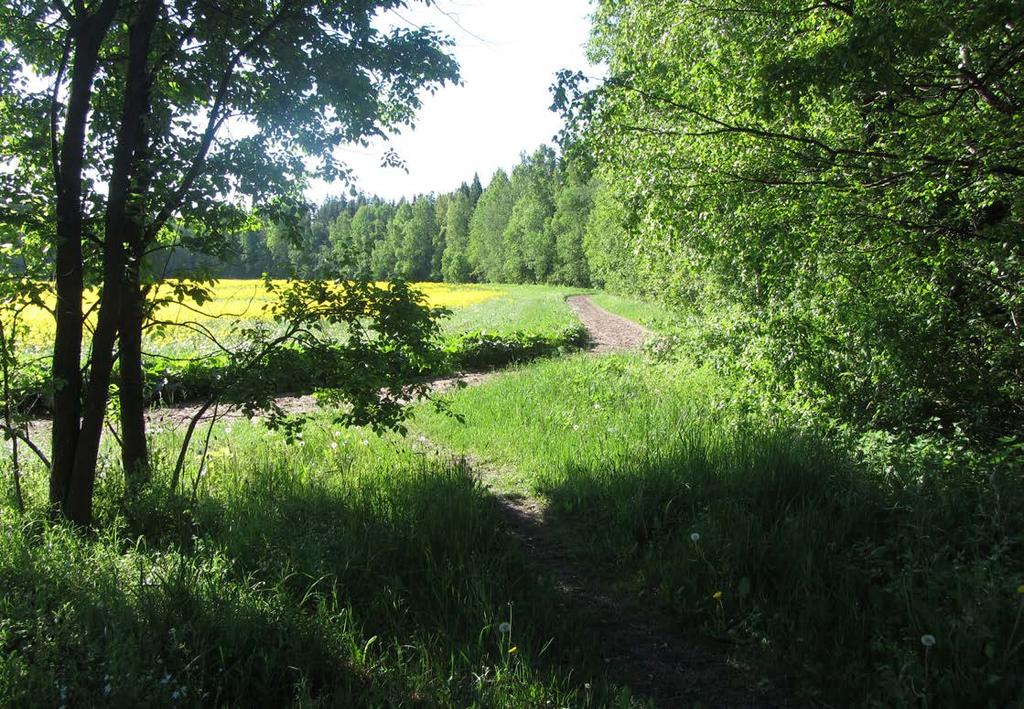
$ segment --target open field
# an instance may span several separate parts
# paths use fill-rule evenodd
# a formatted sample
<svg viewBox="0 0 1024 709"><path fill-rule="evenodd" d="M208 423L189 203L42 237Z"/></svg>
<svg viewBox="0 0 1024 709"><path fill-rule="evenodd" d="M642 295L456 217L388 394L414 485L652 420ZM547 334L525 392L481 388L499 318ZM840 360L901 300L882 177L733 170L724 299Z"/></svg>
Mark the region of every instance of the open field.
<svg viewBox="0 0 1024 709"><path fill-rule="evenodd" d="M546 286L427 283L414 284L423 294L428 305L452 310L452 316L445 321L444 328L449 334L474 330L489 330L499 334L522 330L541 332L556 332L573 323L571 311L563 305L564 296L581 290ZM269 320L276 298L267 292L262 280L223 279L212 288L212 300L199 305L187 300L182 303L168 303L155 310L154 320L173 325L193 322L200 323L218 332L242 322ZM46 300L45 307L30 307L20 318L28 333L27 343L39 349L46 348L53 338L55 328L52 313L56 298L51 295ZM180 328L170 327L150 338L150 346L165 350L186 350L195 344L188 332ZM154 297L158 299L170 298L175 287L170 282L159 287ZM87 296L84 307L88 311L96 302L97 294L93 292ZM96 321L94 312L86 322L90 326ZM275 286L283 286L285 281L274 281Z"/></svg>
<svg viewBox="0 0 1024 709"><path fill-rule="evenodd" d="M450 314L441 320L435 376L454 371L488 369L580 347L585 333L564 298L580 289L525 285L458 285L422 282L415 285L430 306L445 308ZM242 328L252 323L268 321L273 301L260 280L221 280L213 290L213 299L200 305L169 304L159 309L154 320L178 323L148 330L143 345L148 391L177 402L207 396L216 382L226 375L233 363L221 347L236 345ZM46 400L49 378L47 359L52 348L53 318L44 308L33 308L25 313L27 340L18 348L21 359L28 364L15 378L13 386L28 409ZM337 373L323 359L311 358L295 347L282 350L277 361L267 363L265 377L278 393L307 393L328 384ZM343 325L326 325L326 335L339 345L348 337Z"/></svg>

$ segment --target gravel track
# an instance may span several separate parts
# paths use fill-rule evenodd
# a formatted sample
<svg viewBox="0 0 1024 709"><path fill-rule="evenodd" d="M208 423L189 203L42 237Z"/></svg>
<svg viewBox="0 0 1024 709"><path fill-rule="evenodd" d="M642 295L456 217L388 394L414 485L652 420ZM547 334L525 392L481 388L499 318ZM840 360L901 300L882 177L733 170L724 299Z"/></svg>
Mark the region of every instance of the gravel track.
<svg viewBox="0 0 1024 709"><path fill-rule="evenodd" d="M606 353L639 350L652 333L647 329L632 321L609 312L593 303L588 296L579 295L567 297L567 302L590 333L591 351L595 353Z"/></svg>

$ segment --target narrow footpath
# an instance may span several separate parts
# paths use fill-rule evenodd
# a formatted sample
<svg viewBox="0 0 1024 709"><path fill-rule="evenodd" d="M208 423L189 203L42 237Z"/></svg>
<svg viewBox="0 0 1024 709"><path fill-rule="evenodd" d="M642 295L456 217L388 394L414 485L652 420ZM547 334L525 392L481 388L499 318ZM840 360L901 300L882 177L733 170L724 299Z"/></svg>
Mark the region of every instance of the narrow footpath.
<svg viewBox="0 0 1024 709"><path fill-rule="evenodd" d="M573 531L551 517L545 501L540 498L499 492L502 473L471 459L461 459L497 498L509 529L527 547L529 557L542 573L553 580L562 595L561 605L585 621L592 634L595 647L601 647L609 679L667 709L682 707L751 707L764 708L788 706L770 680L732 657L728 643L713 643L674 631L672 620L653 603L620 590L623 585L608 577L609 569L594 569L575 555L569 542ZM590 351L596 355L638 350L652 333L638 324L597 307L587 296L571 296L567 301L590 333Z"/></svg>

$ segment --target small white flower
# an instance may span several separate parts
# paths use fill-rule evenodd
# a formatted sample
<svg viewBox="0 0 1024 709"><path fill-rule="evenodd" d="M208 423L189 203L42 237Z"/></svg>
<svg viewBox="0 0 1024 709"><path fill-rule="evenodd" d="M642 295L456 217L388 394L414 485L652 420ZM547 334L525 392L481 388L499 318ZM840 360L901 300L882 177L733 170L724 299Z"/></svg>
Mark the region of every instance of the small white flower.
<svg viewBox="0 0 1024 709"><path fill-rule="evenodd" d="M934 635L926 634L921 636L920 641L924 647L929 648L933 647L936 643L936 639Z"/></svg>
<svg viewBox="0 0 1024 709"><path fill-rule="evenodd" d="M598 403L594 403L593 406L594 409L597 410L601 409L601 405Z"/></svg>
<svg viewBox="0 0 1024 709"><path fill-rule="evenodd" d="M367 438L363 438L365 439L362 439L361 443L363 446L367 446L369 445L369 441Z"/></svg>
<svg viewBox="0 0 1024 709"><path fill-rule="evenodd" d="M499 632L503 634L510 634L512 625L508 622L501 622L498 627Z"/></svg>
<svg viewBox="0 0 1024 709"><path fill-rule="evenodd" d="M579 429L579 425L577 424L573 424L572 429L574 431L578 431Z"/></svg>
<svg viewBox="0 0 1024 709"><path fill-rule="evenodd" d="M701 538L701 535L697 532L692 532L690 536L691 541L695 543L699 542Z"/></svg>
<svg viewBox="0 0 1024 709"><path fill-rule="evenodd" d="M340 438L342 434L341 431L337 430L336 429L333 433L333 437L336 438Z"/></svg>
<svg viewBox="0 0 1024 709"><path fill-rule="evenodd" d="M336 442L332 442L330 445L331 449L333 450L337 450L338 448L338 443Z"/></svg>
<svg viewBox="0 0 1024 709"><path fill-rule="evenodd" d="M231 434L233 429L232 428L231 426L227 426L224 430L225 434Z"/></svg>

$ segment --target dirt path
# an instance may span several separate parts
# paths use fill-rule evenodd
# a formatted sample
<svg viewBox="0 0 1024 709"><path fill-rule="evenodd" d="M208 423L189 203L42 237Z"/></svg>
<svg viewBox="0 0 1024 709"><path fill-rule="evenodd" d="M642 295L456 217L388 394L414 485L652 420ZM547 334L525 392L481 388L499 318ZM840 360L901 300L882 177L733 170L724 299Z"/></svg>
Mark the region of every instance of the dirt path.
<svg viewBox="0 0 1024 709"><path fill-rule="evenodd" d="M559 605L582 621L594 647L600 647L608 679L663 708L692 707L737 707L767 709L790 706L771 680L732 655L730 645L696 638L674 630L676 623L653 602L622 590L609 575L613 570L596 568L582 560L571 545L576 531L552 515L544 499L498 491L503 474L462 455L457 462L467 466L496 499L510 532L522 542L532 563L545 576L553 580L561 595Z"/></svg>
<svg viewBox="0 0 1024 709"><path fill-rule="evenodd" d="M609 312L594 304L587 295L568 296L567 302L590 333L592 352L603 353L638 350L651 334L649 330L632 321Z"/></svg>
<svg viewBox="0 0 1024 709"><path fill-rule="evenodd" d="M601 648L609 679L654 702L659 707L752 707L765 708L786 706L768 680L730 656L728 644L717 645L673 631L674 622L652 602L620 590L605 569L596 569L582 561L571 545L575 530L557 520L542 498L500 492L502 472L461 456L458 461L468 466L497 499L509 529L524 544L533 563L546 576L552 579L562 595L560 600L564 608L582 619L592 635L592 643ZM573 296L567 300L589 332L594 354L638 350L651 332L637 324L594 305L587 296Z"/></svg>

